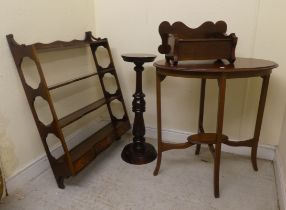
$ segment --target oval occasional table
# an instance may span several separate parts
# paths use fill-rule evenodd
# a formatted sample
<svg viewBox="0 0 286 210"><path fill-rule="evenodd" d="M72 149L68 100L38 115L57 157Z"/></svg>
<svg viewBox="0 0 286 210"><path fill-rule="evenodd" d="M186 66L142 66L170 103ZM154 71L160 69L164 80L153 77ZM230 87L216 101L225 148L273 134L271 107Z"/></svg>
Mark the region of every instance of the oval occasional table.
<svg viewBox="0 0 286 210"><path fill-rule="evenodd" d="M182 149L187 148L193 145L197 145L196 154L199 154L201 144L207 144L214 157L214 196L219 198L219 174L221 150L221 143L231 146L240 146L251 147L251 159L254 170L257 171L257 150L263 115L267 93L270 75L274 68L279 67L275 62L260 59L246 58L237 58L233 64L219 60L214 62L208 62L199 64L190 62L180 62L176 65L169 64L164 60L158 61L154 63L156 70L156 82L157 104L158 152L157 164L154 171L154 175L158 174L160 167L162 155L162 152L173 149ZM198 133L188 137L185 143L169 143L162 141L161 110L161 83L165 78L167 76L191 78L201 78L201 84L200 105L198 127ZM249 77L262 77L262 86L260 95L259 104L255 127L254 136L250 139L242 141L230 141L227 136L223 134L223 127L224 109L226 86L226 79L245 78ZM208 133L204 131L203 124L204 109L205 93L206 79L217 79L219 89L216 133Z"/></svg>

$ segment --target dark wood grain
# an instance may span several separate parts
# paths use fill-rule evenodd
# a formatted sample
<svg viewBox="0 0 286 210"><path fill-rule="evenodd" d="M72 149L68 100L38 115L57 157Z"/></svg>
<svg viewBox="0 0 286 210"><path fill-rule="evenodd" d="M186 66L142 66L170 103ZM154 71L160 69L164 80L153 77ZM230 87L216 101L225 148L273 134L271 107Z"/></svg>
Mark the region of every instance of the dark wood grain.
<svg viewBox="0 0 286 210"><path fill-rule="evenodd" d="M75 111L76 112L71 113L68 115L60 119L59 120L59 124L61 128L62 128L70 124L87 114L95 110L96 110L102 106L106 104L106 102L105 98L102 98L80 109Z"/></svg>
<svg viewBox="0 0 286 210"><path fill-rule="evenodd" d="M201 83L200 100L199 116L198 125L198 133L201 134L199 133L204 133L204 131L205 133L203 124L204 114L204 110L205 96L206 80L207 79L201 79ZM197 143L196 148L195 154L198 155L200 153L201 145L202 144L198 144Z"/></svg>
<svg viewBox="0 0 286 210"><path fill-rule="evenodd" d="M103 43L107 41L105 40L107 39L95 38L90 31L89 31L85 33L85 38L82 40L75 40L77 39L70 41L60 41L60 40L49 43L40 43L40 42L32 44L35 49L40 52L43 51L48 51L63 50L73 48L89 47L90 44L94 42L98 43L103 42Z"/></svg>
<svg viewBox="0 0 286 210"><path fill-rule="evenodd" d="M47 89L51 90L55 89L68 85L79 81L82 80L89 78L98 74L96 71L95 73L93 73L83 76L79 77L66 81L62 82L58 84L55 84L47 87L49 88Z"/></svg>
<svg viewBox="0 0 286 210"><path fill-rule="evenodd" d="M235 50L237 42L237 38L234 33L226 36L227 24L223 21L219 21L215 23L208 21L204 23L200 26L196 28L190 28L181 22L175 22L172 26L169 22L165 21L160 24L159 29L159 33L162 39L162 43L158 49L161 54L165 54L166 60L168 63L172 60L172 64L176 65L179 61L188 60L197 60L220 59L226 59L232 64L235 60Z"/></svg>
<svg viewBox="0 0 286 210"><path fill-rule="evenodd" d="M104 105L105 105L116 99L119 99L120 96L114 96L110 98L109 97L108 101L104 98L98 100L82 108L75 111L76 112L71 113L68 115L60 119L59 120L59 124L61 128L62 128L70 124L84 116L93 111L96 110Z"/></svg>
<svg viewBox="0 0 286 210"><path fill-rule="evenodd" d="M192 135L187 138L188 141L193 143L196 144L215 144L217 141L217 134L215 133L200 133ZM229 138L225 135L222 135L222 141L224 141L228 139Z"/></svg>
<svg viewBox="0 0 286 210"><path fill-rule="evenodd" d="M257 149L263 114L266 98L269 79L272 70L278 66L275 62L260 59L246 58L237 58L235 62L225 68L220 67L225 64L215 62L211 63L199 63L201 64L190 62L180 63L177 65L173 65L163 61L159 61L155 62L156 71L157 109L158 145L158 157L156 166L154 171L154 175L158 174L160 168L162 156L162 152L173 149L186 148L195 144L199 145L203 144L207 144L214 157L214 194L217 199L220 195L219 190L219 174L221 150L221 144L223 143L232 146L242 146L251 147L251 159L254 170L257 170ZM166 76L170 76L192 78L202 78L201 86L200 109L198 127L198 134L191 135L186 143L172 144L162 141L162 136L161 132L162 128L161 123L161 89L160 84ZM254 137L250 139L242 141L230 141L226 135L222 134L223 126L224 105L226 86L226 79L241 78L245 77L262 77L263 81L255 129ZM203 126L204 107L205 89L206 79L214 79L218 80L219 89L217 123L216 133L205 133ZM196 154L199 154L199 146L197 146ZM188 141L191 144L187 144Z"/></svg>
<svg viewBox="0 0 286 210"><path fill-rule="evenodd" d="M270 75L268 75L262 77L262 84L259 102L259 105L256 120L254 133L253 142L252 140L251 156L252 164L255 171L259 170L258 169L257 164L257 150L259 139L262 123L266 99L268 88L270 77Z"/></svg>
<svg viewBox="0 0 286 210"><path fill-rule="evenodd" d="M85 141L78 145L70 151L71 157L75 170L76 173L80 172L83 168L87 166L97 155L106 149L118 138L118 134L122 134L125 133L126 127L129 127L129 122L127 121L119 121L116 125L115 130L112 123L110 123L105 126L87 138ZM59 158L59 162L64 160L64 156L63 156Z"/></svg>
<svg viewBox="0 0 286 210"><path fill-rule="evenodd" d="M0 167L0 200L3 198L4 194L5 185L4 180L4 176L2 174L2 170Z"/></svg>
<svg viewBox="0 0 286 210"><path fill-rule="evenodd" d="M156 73L156 100L157 118L157 145L158 143L157 151L158 155L157 156L157 160L155 169L153 173L154 176L157 176L160 169L161 161L162 160L163 146L164 144L162 138L162 125L161 118L162 120L161 111L161 82L163 81L161 75L158 73Z"/></svg>
<svg viewBox="0 0 286 210"><path fill-rule="evenodd" d="M236 38L234 34L226 38L226 25L223 21L215 24L210 22L206 22L196 29L189 28L182 23L178 22L172 25L167 22L163 22L159 27L159 32L162 39L162 43L159 47L159 52L167 55L165 60L161 60L154 63L156 70L157 120L158 155L157 162L154 172L154 176L158 174L160 169L162 158L162 153L167 150L188 148L193 145L197 145L196 154L199 155L201 144L206 144L214 158L214 177L213 182L214 195L217 199L220 195L219 187L220 175L221 144L238 147L239 146L251 147L251 160L254 170L257 170L257 150L266 98L270 75L273 69L279 67L276 63L268 60L249 58L235 58L234 53L236 42ZM199 113L198 128L198 133L188 137L186 143L170 143L162 141L161 108L161 83L168 76L201 79L201 87ZM259 77L263 80L254 134L254 138L240 141L231 141L223 132L224 106L225 102L226 83L226 79L245 78L250 77ZM203 126L206 79L216 79L219 87L218 106L216 128L216 133L210 133L206 132ZM226 50L225 42L228 38L233 41L232 49ZM224 57L229 60L221 59L221 51L226 51L230 57ZM176 40L182 44L181 49L176 47ZM203 59L199 61L193 61L198 59ZM193 46L194 42L198 46ZM210 44L214 41L215 45ZM170 39L173 35L174 39ZM209 49L215 46L215 48Z"/></svg>
<svg viewBox="0 0 286 210"><path fill-rule="evenodd" d="M216 130L216 138L214 156L214 195L217 199L220 195L219 189L219 185L220 177L219 178L220 173L220 169L221 149L221 144L223 141L223 133L222 135L223 130L224 112L225 99L226 85L226 77L222 76L218 78L219 93L218 100L217 123Z"/></svg>
<svg viewBox="0 0 286 210"><path fill-rule="evenodd" d="M109 45L107 39L94 38L90 32L86 32L84 40L60 41L56 41L48 44L36 43L30 45L18 44L14 39L13 35L7 35L7 40L17 68L27 99L41 138L44 147L54 175L59 188L65 188L64 179L74 176L86 166L101 152L110 146L113 142L121 137L131 127L124 102L118 79L113 62ZM88 45L92 52L96 66L97 72L86 75L48 87L38 55L39 52L44 51L64 50L70 48L83 47ZM58 117L49 91L89 78L98 74L104 96L104 98L94 102L60 119ZM62 128L89 113L99 108L104 105L107 105L111 121L112 122L85 140L70 151L67 146L66 140L63 134ZM21 65L24 57L29 57L35 62L40 78L40 85L35 89L26 84ZM53 121L48 125L44 125L39 119L35 109L34 102L37 96L42 97L48 104L52 115ZM47 143L47 135L54 134L59 139L64 152L63 156L57 159L53 156ZM103 68L98 65L98 61L95 52L98 47L103 47L107 49L110 57L110 64L107 68ZM110 72L115 78L118 89L114 94L109 93L105 88L103 81L103 75ZM118 99L121 103L124 109L124 115L123 119L117 119L111 111L110 104L113 99Z"/></svg>
<svg viewBox="0 0 286 210"><path fill-rule="evenodd" d="M221 144L223 143L232 146L242 146L251 147L251 159L254 170L257 170L257 149L262 120L270 74L272 73L272 70L278 66L275 62L260 59L246 58L237 58L235 62L225 68L221 68L221 65L216 62L208 63L195 64L191 62L181 63L177 65L172 65L164 61L160 61L153 63L156 68L156 72L157 105L157 116L158 138L158 157L156 167L154 171L154 175L158 174L160 168L162 156L162 152L173 149L182 148L186 148L195 144L207 144L214 157L214 194L217 199L219 196L219 174L221 150ZM193 135L188 138L189 146L187 143L175 144L166 143L162 141L161 128L161 92L160 84L165 76L170 76L192 78L202 78L201 88L200 107L198 130L198 134ZM222 133L224 107L226 84L226 79L241 78L245 77L262 77L263 81L255 129L254 137L250 139L242 141L234 141L228 140L228 137ZM217 122L217 128L216 133L205 133L203 126L205 87L205 79L217 79L219 86L219 96ZM199 146L197 146L196 154L199 154Z"/></svg>
<svg viewBox="0 0 286 210"><path fill-rule="evenodd" d="M181 62L176 65L169 64L164 60L156 61L154 64L155 67L158 67L158 71L160 71L163 75L165 72L169 74L168 70L170 70L170 73L174 73L178 74L178 76L186 74L208 74L213 75L213 73L223 73L227 76L231 76L236 75L239 77L243 76L243 74L247 74L253 72L261 73L270 69L276 68L278 67L277 63L267 60L251 58L240 58L239 56L233 64L229 64L228 62L205 61L197 62L191 61L187 61Z"/></svg>
<svg viewBox="0 0 286 210"><path fill-rule="evenodd" d="M128 54L123 54L122 57L124 61L129 62L134 62L132 63L141 62L145 63L149 62L153 62L156 56L152 54L148 54L134 53L130 54L132 53Z"/></svg>
<svg viewBox="0 0 286 210"><path fill-rule="evenodd" d="M144 70L143 64L147 62L153 62L156 56L151 54L123 54L122 57L124 61L134 63L135 65L134 69L136 73L136 89L133 95L132 110L135 114L132 133L134 137L133 138L133 142L125 146L121 154L122 159L127 162L131 164L137 164L137 165L149 163L156 159L157 154L155 148L150 144L145 142L145 126L144 121L143 114L145 110L146 103L144 98L145 96L142 89L142 73Z"/></svg>

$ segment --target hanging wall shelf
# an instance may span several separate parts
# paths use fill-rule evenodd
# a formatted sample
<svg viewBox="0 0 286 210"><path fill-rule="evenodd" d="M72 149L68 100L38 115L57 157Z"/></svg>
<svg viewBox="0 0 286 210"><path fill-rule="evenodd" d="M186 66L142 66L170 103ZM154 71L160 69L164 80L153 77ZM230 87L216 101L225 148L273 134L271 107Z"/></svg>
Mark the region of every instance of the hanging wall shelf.
<svg viewBox="0 0 286 210"><path fill-rule="evenodd" d="M94 38L90 32L86 32L85 40L74 40L69 42L57 41L49 44L37 43L29 45L20 45L14 40L13 35L7 35L7 39L27 98L44 147L49 161L59 188L64 188L64 179L76 175L96 157L100 153L109 147L113 142L121 137L124 133L130 129L130 125L118 79L112 58L110 48L107 39ZM46 81L38 54L42 51L52 51L60 49L65 49L81 47L89 46L93 56L97 72L92 73L53 85L49 86ZM50 91L94 76L98 76L103 92L104 97L80 109L69 114L62 118L58 118L50 92ZM62 129L66 126L74 122L84 116L103 106L106 105L110 116L111 122L87 138L72 149L68 149L67 143L64 135ZM40 78L40 83L38 87L34 89L26 83L21 65L24 57L29 57L35 62ZM48 103L53 119L51 123L46 125L39 120L34 103L37 96L41 97ZM61 157L56 158L52 155L47 142L47 138L49 134L53 134L59 138L64 153ZM99 61L95 53L98 47L104 47L108 52L110 63L107 67L100 66ZM113 93L109 93L106 89L103 78L106 73L110 73L114 76L118 89ZM114 116L110 103L116 99L121 102L124 112L123 118L119 119Z"/></svg>

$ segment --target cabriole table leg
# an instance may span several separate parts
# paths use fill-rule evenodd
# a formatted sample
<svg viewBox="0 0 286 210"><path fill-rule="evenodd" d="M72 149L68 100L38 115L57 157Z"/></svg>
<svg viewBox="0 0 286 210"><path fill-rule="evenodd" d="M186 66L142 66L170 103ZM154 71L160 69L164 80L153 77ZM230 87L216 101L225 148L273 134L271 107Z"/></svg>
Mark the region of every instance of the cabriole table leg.
<svg viewBox="0 0 286 210"><path fill-rule="evenodd" d="M219 177L220 165L221 151L222 135L223 125L224 111L225 95L226 83L226 79L224 78L219 78L219 94L218 105L217 122L216 135L217 135L216 139L215 150L214 171L214 194L215 198L218 198L219 196Z"/></svg>
<svg viewBox="0 0 286 210"><path fill-rule="evenodd" d="M258 144L260 133L262 122L264 111L267 94L268 87L270 76L271 75L267 75L262 77L263 80L262 85L260 97L258 111L256 121L254 134L251 152L251 159L254 170L256 171L258 170L257 163L257 152Z"/></svg>

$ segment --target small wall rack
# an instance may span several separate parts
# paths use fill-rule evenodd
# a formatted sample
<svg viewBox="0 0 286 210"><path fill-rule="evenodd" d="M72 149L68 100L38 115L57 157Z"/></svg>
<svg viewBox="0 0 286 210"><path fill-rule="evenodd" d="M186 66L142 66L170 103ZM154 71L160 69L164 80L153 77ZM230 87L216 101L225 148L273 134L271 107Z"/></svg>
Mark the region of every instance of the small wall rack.
<svg viewBox="0 0 286 210"><path fill-rule="evenodd" d="M64 179L76 175L96 157L100 153L109 147L113 142L121 137L124 133L130 129L130 124L119 83L117 75L112 58L111 52L107 38L102 39L94 37L91 32L86 32L84 40L73 40L68 42L62 41L56 41L49 44L37 43L29 45L19 44L15 41L12 34L7 35L7 40L17 68L31 110L36 124L41 137L42 142L55 177L58 187L63 189L65 187L64 183ZM74 48L88 46L91 50L97 71L93 73L66 81L56 85L48 86L43 72L38 53L42 51L51 51L59 49L65 49ZM104 97L62 118L58 118L50 93L50 91L94 76L98 76L103 92ZM111 119L111 122L90 136L71 150L69 150L62 129L66 126L95 110L103 106L106 105ZM24 57L29 57L35 62L40 78L39 86L35 89L31 87L26 83L21 65ZM44 125L39 119L34 104L35 98L40 96L47 101L52 115L53 120L49 125ZM52 155L47 142L47 135L52 134L59 138L64 153L60 158L56 158ZM108 52L110 59L110 63L106 68L99 65L98 59L95 53L98 47L104 47ZM103 79L105 73L109 73L114 76L118 90L114 93L109 93L106 89ZM112 112L110 104L115 99L120 101L124 111L124 115L122 119L117 119Z"/></svg>

